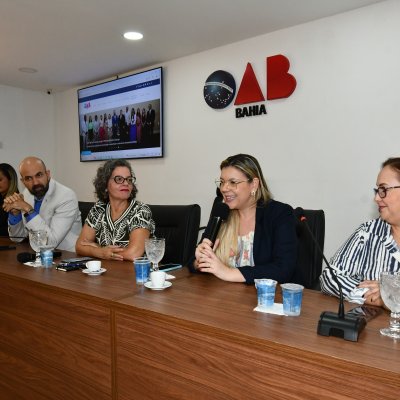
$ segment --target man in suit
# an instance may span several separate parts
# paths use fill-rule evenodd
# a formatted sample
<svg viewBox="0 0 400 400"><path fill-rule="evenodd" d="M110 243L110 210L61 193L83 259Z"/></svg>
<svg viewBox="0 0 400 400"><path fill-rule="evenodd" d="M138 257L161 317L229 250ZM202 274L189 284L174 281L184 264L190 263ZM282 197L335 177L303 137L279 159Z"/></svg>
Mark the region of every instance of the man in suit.
<svg viewBox="0 0 400 400"><path fill-rule="evenodd" d="M49 171L42 160L36 157L27 157L20 164L19 169L21 180L26 187L22 194L16 193L4 199L3 208L10 213L8 221L10 238L15 241L19 241L28 236L28 230L46 230L48 238L47 244L62 250L75 251L75 244L82 227L81 218L76 195L72 190L52 179Z"/></svg>

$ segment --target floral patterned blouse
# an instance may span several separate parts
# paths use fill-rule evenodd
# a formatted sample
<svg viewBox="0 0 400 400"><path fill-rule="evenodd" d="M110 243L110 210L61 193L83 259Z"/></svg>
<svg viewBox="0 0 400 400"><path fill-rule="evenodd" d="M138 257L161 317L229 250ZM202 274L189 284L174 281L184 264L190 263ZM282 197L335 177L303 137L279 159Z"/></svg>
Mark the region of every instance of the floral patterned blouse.
<svg viewBox="0 0 400 400"><path fill-rule="evenodd" d="M254 266L253 252L254 232L253 230L246 235L242 236L238 236L238 253L239 254L235 255L232 248L230 251L229 264L231 267Z"/></svg>

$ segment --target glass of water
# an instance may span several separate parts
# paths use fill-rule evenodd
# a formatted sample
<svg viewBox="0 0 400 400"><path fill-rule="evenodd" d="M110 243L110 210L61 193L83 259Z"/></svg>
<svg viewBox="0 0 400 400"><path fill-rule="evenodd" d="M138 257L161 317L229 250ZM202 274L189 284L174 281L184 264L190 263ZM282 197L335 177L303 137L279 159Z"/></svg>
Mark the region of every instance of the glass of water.
<svg viewBox="0 0 400 400"><path fill-rule="evenodd" d="M153 266L153 271L157 271L158 269L158 265L159 261L163 258L165 250L165 239L163 238L149 238L145 240L145 246L146 254L149 260L152 262Z"/></svg>
<svg viewBox="0 0 400 400"><path fill-rule="evenodd" d="M380 293L383 301L387 307L391 312L390 324L389 327L381 329L380 332L383 335L398 339L400 338L400 272L392 272L386 271L381 273L380 278Z"/></svg>
<svg viewBox="0 0 400 400"><path fill-rule="evenodd" d="M36 254L36 258L34 263L32 264L36 267L40 267L42 265L41 263L40 252L40 248L46 245L47 243L47 232L44 230L39 230L37 231L29 231L29 237L30 245L35 252Z"/></svg>

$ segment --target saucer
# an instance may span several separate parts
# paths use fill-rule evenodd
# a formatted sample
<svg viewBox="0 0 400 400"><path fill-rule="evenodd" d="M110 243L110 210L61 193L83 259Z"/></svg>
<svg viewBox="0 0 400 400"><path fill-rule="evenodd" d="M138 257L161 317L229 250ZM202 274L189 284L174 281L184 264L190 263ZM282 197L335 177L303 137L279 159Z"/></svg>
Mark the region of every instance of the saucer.
<svg viewBox="0 0 400 400"><path fill-rule="evenodd" d="M83 269L82 272L88 275L95 276L101 275L102 274L107 271L105 268L102 268L98 271L91 271L88 269Z"/></svg>
<svg viewBox="0 0 400 400"><path fill-rule="evenodd" d="M153 290L163 290L173 285L172 284L172 283L166 280L163 287L153 287L151 281L147 281L149 282L145 282L144 285L145 287L150 289Z"/></svg>

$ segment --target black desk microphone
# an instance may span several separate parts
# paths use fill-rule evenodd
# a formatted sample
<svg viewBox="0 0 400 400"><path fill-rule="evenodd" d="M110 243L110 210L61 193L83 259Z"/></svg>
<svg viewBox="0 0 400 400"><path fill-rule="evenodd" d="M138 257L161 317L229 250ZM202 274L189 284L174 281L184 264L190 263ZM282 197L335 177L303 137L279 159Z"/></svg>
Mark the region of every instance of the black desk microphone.
<svg viewBox="0 0 400 400"><path fill-rule="evenodd" d="M36 259L36 255L35 253L23 252L17 254L17 259L20 263L24 263L37 260ZM53 258L57 258L61 257L62 253L61 251L54 251L53 254Z"/></svg>
<svg viewBox="0 0 400 400"><path fill-rule="evenodd" d="M366 319L360 316L349 315L344 313L344 299L342 287L337 277L335 272L327 260L308 224L303 208L296 208L294 211L295 216L306 226L308 232L321 255L333 278L339 289L339 308L338 313L326 311L322 312L318 324L317 332L319 335L340 337L350 341L358 341L358 334L362 331L366 324Z"/></svg>

